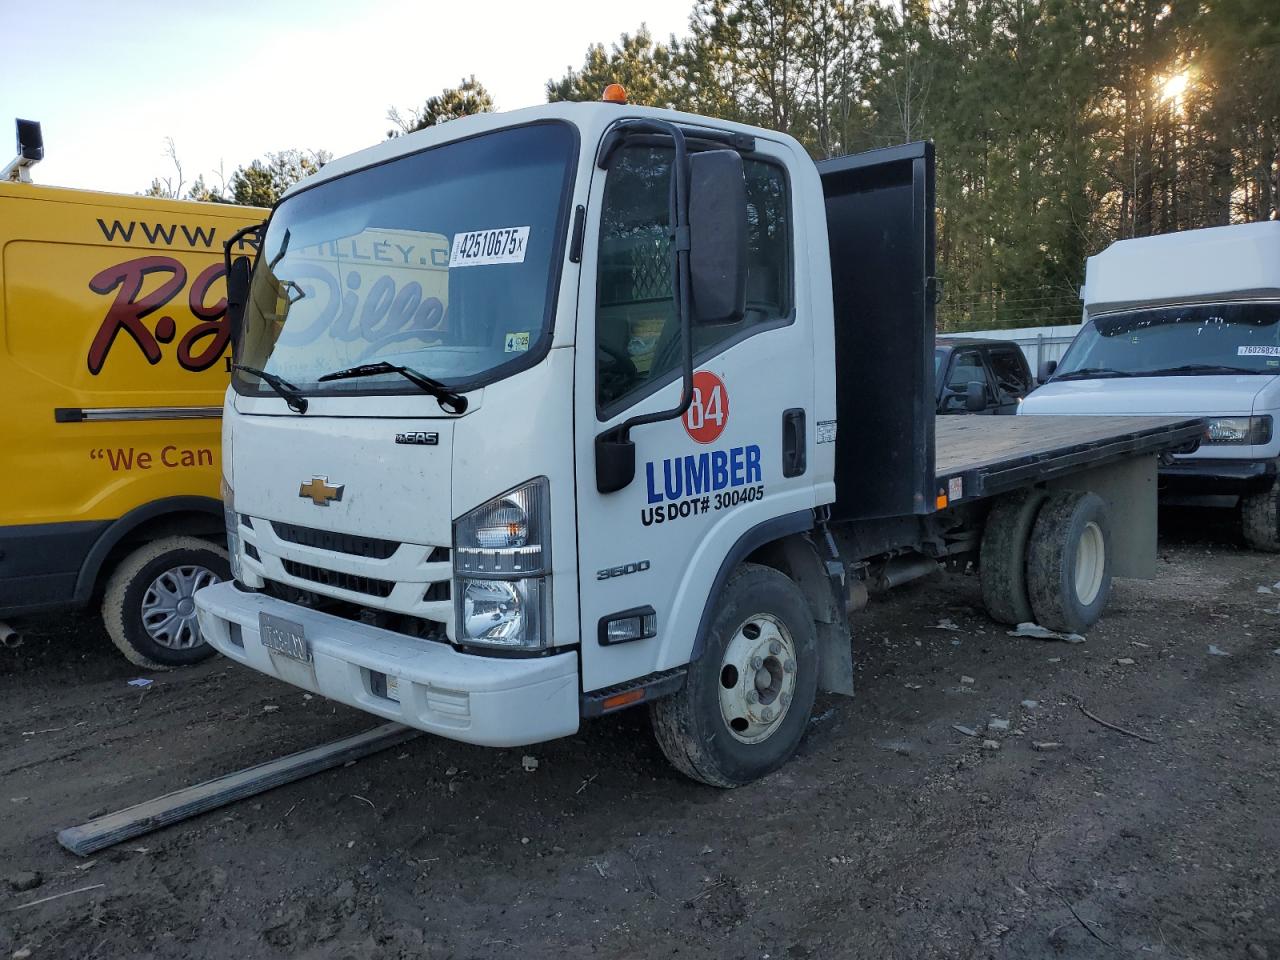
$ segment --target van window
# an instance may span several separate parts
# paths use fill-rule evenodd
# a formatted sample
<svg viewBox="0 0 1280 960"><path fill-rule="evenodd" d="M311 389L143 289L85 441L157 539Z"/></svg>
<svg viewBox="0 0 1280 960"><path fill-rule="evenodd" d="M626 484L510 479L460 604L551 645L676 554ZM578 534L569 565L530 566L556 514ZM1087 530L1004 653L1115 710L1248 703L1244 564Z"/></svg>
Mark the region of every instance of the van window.
<svg viewBox="0 0 1280 960"><path fill-rule="evenodd" d="M670 147L636 145L620 149L611 162L602 206L597 289L597 404L604 411L625 399L632 401L668 379L680 367L680 331L676 320L672 285L672 255L669 233L670 173L673 151ZM745 316L739 323L693 328L695 356L704 359L744 335L788 321L793 307L789 200L785 175L779 165L744 157L748 231L748 272Z"/></svg>

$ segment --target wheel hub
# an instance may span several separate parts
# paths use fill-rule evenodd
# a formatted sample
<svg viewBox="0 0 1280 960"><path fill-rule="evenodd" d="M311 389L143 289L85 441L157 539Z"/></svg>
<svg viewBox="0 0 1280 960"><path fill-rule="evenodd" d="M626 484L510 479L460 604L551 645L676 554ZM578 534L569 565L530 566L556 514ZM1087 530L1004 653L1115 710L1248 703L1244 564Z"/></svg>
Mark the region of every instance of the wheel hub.
<svg viewBox="0 0 1280 960"><path fill-rule="evenodd" d="M795 645L787 629L780 621L768 614L758 614L746 620L734 634L726 648L720 671L719 697L722 716L732 736L744 743L759 743L777 731L787 713L796 687Z"/></svg>
<svg viewBox="0 0 1280 960"><path fill-rule="evenodd" d="M1086 607L1093 603L1101 589L1105 570L1105 542L1100 528L1096 522L1089 522L1082 532L1076 549L1074 585L1079 602Z"/></svg>
<svg viewBox="0 0 1280 960"><path fill-rule="evenodd" d="M182 565L162 572L146 587L142 602L142 623L148 637L162 647L178 650L194 648L201 640L193 595L204 587L219 582L219 577L212 571L199 565Z"/></svg>

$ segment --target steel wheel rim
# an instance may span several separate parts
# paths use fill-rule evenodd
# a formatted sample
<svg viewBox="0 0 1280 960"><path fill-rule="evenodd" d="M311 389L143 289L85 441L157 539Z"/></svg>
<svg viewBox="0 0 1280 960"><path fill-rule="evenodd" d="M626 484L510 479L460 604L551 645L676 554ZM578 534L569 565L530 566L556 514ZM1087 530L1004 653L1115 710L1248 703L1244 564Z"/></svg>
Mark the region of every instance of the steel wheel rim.
<svg viewBox="0 0 1280 960"><path fill-rule="evenodd" d="M761 613L746 619L734 633L725 650L718 677L718 690L721 715L730 734L741 743L754 744L766 740L778 730L787 714L795 694L797 666L794 641L783 623L771 615Z"/></svg>
<svg viewBox="0 0 1280 960"><path fill-rule="evenodd" d="M1105 565L1105 542L1100 528L1096 522L1090 521L1085 527L1077 544L1075 570L1075 588L1077 597L1082 605L1088 606L1094 602L1101 589Z"/></svg>
<svg viewBox="0 0 1280 960"><path fill-rule="evenodd" d="M205 567L193 564L174 567L160 573L146 588L142 602L142 624L149 638L160 646L174 650L192 649L202 643L193 595L202 588L220 582L219 576Z"/></svg>

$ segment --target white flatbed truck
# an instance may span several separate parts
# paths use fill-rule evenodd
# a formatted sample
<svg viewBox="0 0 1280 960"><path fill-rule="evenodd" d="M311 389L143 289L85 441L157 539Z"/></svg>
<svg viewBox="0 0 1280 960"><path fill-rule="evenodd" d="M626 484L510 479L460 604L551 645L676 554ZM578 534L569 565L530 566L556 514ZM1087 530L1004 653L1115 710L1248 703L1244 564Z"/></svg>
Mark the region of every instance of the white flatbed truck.
<svg viewBox="0 0 1280 960"><path fill-rule="evenodd" d="M850 614L874 591L946 566L979 565L987 607L997 620L1084 631L1100 616L1113 577L1151 576L1155 560L1156 460L1195 443L1202 425L1180 418L934 418L933 146L913 144L816 164L792 137L709 118L607 103L561 104L454 121L335 161L288 193L263 229L256 261L229 264L237 368L224 408L225 505L235 578L197 595L203 636L237 662L370 713L464 742L513 747L573 734L584 719L645 703L662 750L688 776L724 788L750 782L783 764L801 741L818 690L853 694Z"/></svg>

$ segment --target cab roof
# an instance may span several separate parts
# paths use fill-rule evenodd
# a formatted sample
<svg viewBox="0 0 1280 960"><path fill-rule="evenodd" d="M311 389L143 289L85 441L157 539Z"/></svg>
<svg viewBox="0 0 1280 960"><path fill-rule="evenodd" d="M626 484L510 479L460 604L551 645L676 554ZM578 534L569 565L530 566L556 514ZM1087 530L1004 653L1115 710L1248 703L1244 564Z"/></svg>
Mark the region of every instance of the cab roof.
<svg viewBox="0 0 1280 960"><path fill-rule="evenodd" d="M620 119L655 118L677 123L684 127L697 127L736 132L786 144L803 154L803 147L787 134L737 123L677 111L603 102L558 102L499 113L485 113L459 118L413 133L389 139L375 145L329 162L318 172L298 182L286 192L285 197L357 170L394 160L430 147L466 138L490 131L539 121L562 120L573 123L586 143L597 143L609 125Z"/></svg>

